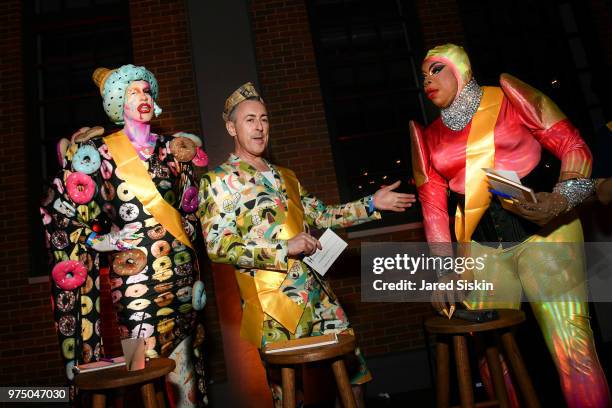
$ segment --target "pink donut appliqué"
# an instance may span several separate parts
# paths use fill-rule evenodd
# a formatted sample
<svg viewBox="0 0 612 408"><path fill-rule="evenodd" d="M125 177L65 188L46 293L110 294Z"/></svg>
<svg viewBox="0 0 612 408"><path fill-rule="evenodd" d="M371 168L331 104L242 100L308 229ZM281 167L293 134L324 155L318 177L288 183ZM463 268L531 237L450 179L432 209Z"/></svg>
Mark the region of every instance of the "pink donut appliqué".
<svg viewBox="0 0 612 408"><path fill-rule="evenodd" d="M103 159L100 169L102 176L105 180L109 180L111 178L113 169L112 164L108 161Z"/></svg>
<svg viewBox="0 0 612 408"><path fill-rule="evenodd" d="M87 268L80 262L72 260L65 261L61 261L55 265L52 271L52 276L58 287L66 291L70 291L80 286L85 282L87 275Z"/></svg>
<svg viewBox="0 0 612 408"><path fill-rule="evenodd" d="M95 183L91 177L81 172L74 172L67 177L66 182L66 187L68 194L73 201L78 204L85 204L91 201L95 193L96 189Z"/></svg>
<svg viewBox="0 0 612 408"><path fill-rule="evenodd" d="M204 150L197 146L196 150L196 154L192 160L193 164L199 167L204 167L208 164L209 160L208 156L207 155Z"/></svg>
<svg viewBox="0 0 612 408"><path fill-rule="evenodd" d="M99 153L105 158L105 159L110 160L111 158L108 147L105 143L98 148Z"/></svg>

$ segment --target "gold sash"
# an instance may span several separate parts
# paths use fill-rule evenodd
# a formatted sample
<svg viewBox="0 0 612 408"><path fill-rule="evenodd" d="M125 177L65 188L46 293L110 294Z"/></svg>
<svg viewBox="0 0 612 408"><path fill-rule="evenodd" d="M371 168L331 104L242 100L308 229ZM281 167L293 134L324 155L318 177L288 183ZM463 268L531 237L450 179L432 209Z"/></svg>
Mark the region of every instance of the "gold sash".
<svg viewBox="0 0 612 408"><path fill-rule="evenodd" d="M152 180L148 172L129 139L121 130L115 133L103 138L117 166L130 191L134 193L145 209L168 231L177 239L187 246L193 249L190 241L184 230L180 213L166 201L163 199Z"/></svg>
<svg viewBox="0 0 612 408"><path fill-rule="evenodd" d="M483 96L479 107L472 120L467 142L466 153L465 194L465 201L464 208L458 206L455 219L455 231L458 242L470 242L472 234L490 203L491 195L488 191L488 185L485 173L482 169L494 167L495 148L494 137L494 130L500 110L504 93L497 87L483 87Z"/></svg>
<svg viewBox="0 0 612 408"><path fill-rule="evenodd" d="M247 274L236 271L235 276L240 289L241 296L245 304L243 311L241 327L241 337L258 347L261 347L263 332L263 323L267 314L294 334L305 307L294 302L286 295L281 292L280 287L282 283L287 277L287 273L258 269L253 277ZM287 193L287 211L283 226L279 235L279 239L288 240L303 231L304 213L299 192L298 180L293 171L276 166L284 182ZM288 259L288 271L294 264L296 259Z"/></svg>

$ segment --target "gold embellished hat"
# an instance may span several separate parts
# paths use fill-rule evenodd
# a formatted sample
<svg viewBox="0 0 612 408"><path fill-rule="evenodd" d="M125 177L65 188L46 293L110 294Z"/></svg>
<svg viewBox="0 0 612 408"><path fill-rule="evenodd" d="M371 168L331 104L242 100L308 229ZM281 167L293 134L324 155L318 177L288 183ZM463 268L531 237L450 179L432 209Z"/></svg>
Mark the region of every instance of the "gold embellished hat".
<svg viewBox="0 0 612 408"><path fill-rule="evenodd" d="M239 104L245 100L252 98L256 98L263 103L263 100L251 82L247 82L241 86L236 90L226 99L222 116L224 121L229 121L229 117L233 109Z"/></svg>

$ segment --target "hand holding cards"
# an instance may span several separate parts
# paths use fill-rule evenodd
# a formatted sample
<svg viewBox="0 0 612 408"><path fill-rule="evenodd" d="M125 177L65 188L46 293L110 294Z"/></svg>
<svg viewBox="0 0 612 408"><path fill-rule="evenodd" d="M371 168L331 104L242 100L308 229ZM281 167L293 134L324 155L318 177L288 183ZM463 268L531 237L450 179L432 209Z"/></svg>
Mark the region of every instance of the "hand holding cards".
<svg viewBox="0 0 612 408"><path fill-rule="evenodd" d="M345 241L344 241L335 233L331 229L327 229L319 239L322 249L318 249L314 254L304 257L303 261L321 275L324 276L328 269L348 245Z"/></svg>
<svg viewBox="0 0 612 408"><path fill-rule="evenodd" d="M489 168L484 168L489 184L493 188L489 191L499 196L503 205L505 199L516 199L536 203L537 201L534 191L532 189L521 184L520 180L516 172L504 170L497 170Z"/></svg>

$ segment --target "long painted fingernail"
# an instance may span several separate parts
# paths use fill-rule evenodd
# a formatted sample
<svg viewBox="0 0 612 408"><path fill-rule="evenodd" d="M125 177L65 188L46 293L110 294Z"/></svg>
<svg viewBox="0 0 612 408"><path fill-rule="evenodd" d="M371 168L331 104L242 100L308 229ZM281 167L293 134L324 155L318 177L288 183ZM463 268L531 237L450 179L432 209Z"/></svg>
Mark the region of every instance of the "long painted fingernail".
<svg viewBox="0 0 612 408"><path fill-rule="evenodd" d="M466 301L464 301L466 300L462 301L462 304L469 310L473 309L472 308L470 304Z"/></svg>
<svg viewBox="0 0 612 408"><path fill-rule="evenodd" d="M449 316L448 317L449 319L452 318L452 314L453 315L455 310L455 306L453 305L451 305L450 308Z"/></svg>
<svg viewBox="0 0 612 408"><path fill-rule="evenodd" d="M446 317L450 317L449 316L448 312L445 307L443 310L442 308L442 312Z"/></svg>

